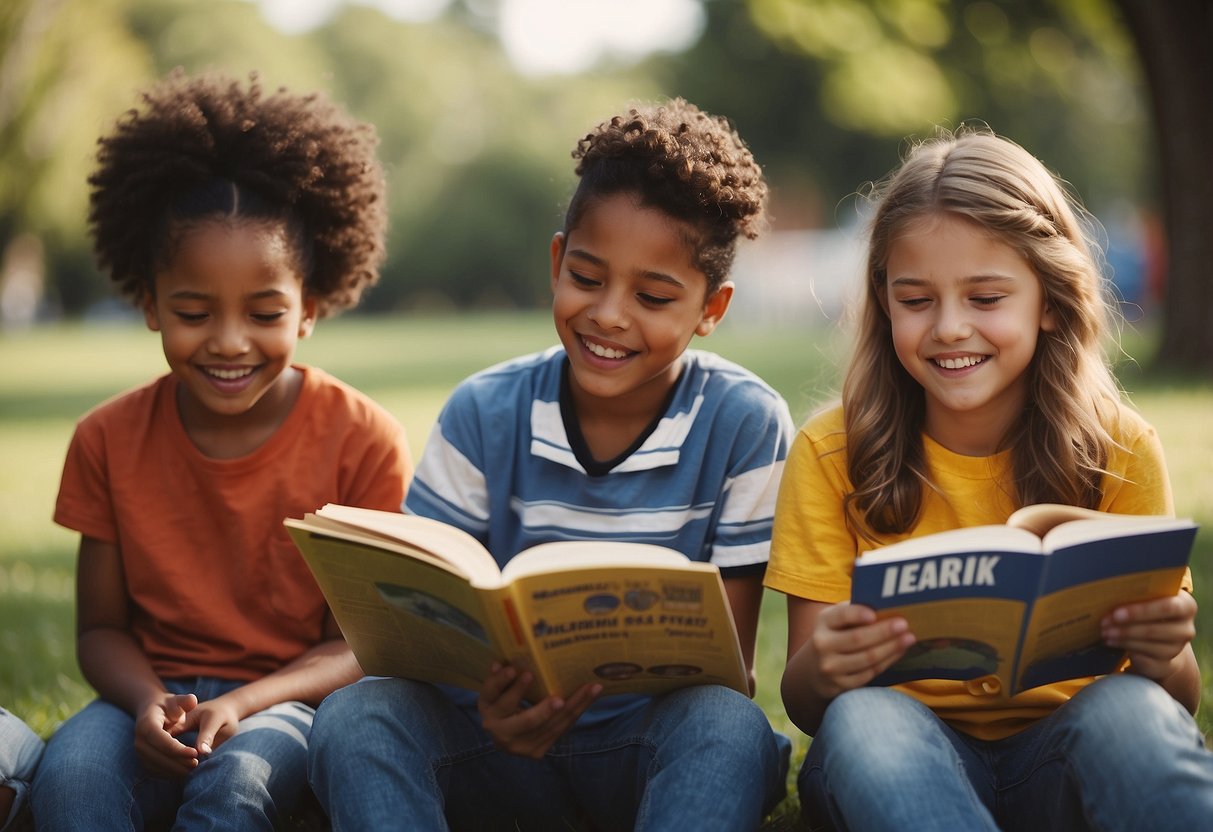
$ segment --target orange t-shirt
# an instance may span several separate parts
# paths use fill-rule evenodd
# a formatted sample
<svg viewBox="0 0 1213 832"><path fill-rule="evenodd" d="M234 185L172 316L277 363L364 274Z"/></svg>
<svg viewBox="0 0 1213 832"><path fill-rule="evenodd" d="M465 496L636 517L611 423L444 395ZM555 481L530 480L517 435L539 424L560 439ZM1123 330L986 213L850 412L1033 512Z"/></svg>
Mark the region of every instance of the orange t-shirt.
<svg viewBox="0 0 1213 832"><path fill-rule="evenodd" d="M206 458L192 443L181 424L176 401L177 380L170 374L99 405L80 419L67 454L54 516L59 524L119 548L129 596L132 634L161 678L204 676L251 681L278 669L321 641L328 608L306 565L281 523L330 502L399 511L412 468L403 429L390 414L364 395L317 368L299 367L305 376L294 408L272 437L250 455L232 459Z"/></svg>

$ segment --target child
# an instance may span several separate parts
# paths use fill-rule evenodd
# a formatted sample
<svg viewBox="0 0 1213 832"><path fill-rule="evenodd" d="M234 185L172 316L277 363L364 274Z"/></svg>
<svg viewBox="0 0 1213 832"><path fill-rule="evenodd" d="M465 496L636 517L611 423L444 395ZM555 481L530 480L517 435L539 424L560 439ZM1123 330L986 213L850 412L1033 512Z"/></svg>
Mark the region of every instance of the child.
<svg viewBox="0 0 1213 832"><path fill-rule="evenodd" d="M36 770L44 749L44 742L23 721L3 708L0 708L0 830L8 829L25 804L30 782Z"/></svg>
<svg viewBox="0 0 1213 832"><path fill-rule="evenodd" d="M32 797L36 822L48 829L121 828L173 821L187 828L270 829L306 790L306 745L314 704L361 673L281 522L331 501L384 509L399 507L412 468L402 428L368 398L317 369L291 363L297 344L324 315L352 306L377 277L385 229L383 176L375 158L375 133L320 97L276 93L264 98L255 77L248 87L221 77L175 74L143 95L143 108L129 112L101 142L89 216L99 259L159 335L171 373L101 405L81 419L68 452L54 519L81 534L78 567L78 659L99 698L63 725L49 742Z"/></svg>
<svg viewBox="0 0 1213 832"><path fill-rule="evenodd" d="M1056 501L1121 513L1170 514L1172 497L1157 435L1122 399L1099 346L1106 326L1100 276L1076 206L1054 177L1023 148L986 132L964 131L920 144L887 184L872 221L866 285L856 352L844 381L842 405L812 418L795 438L780 492L767 585L788 593L789 654L781 690L789 717L814 738L799 778L802 808L815 825L845 829L1198 828L1213 818L1213 761L1191 716L1199 701L1199 677L1192 648L1195 608L1188 580L1177 596L1115 609L1102 622L1106 642L1128 650L1125 672L1046 685L1007 699L993 683L928 680L891 688L863 687L914 643L903 618L876 622L872 609L847 604L853 561L877 546L954 527L1002 523L1017 506Z"/></svg>
<svg viewBox="0 0 1213 832"><path fill-rule="evenodd" d="M452 523L479 538L503 565L526 547L556 539L617 539L662 544L721 567L747 663L751 667L776 488L792 427L784 400L751 373L710 354L686 349L693 336L710 334L729 307L734 285L727 280L738 235L754 237L763 219L766 188L759 167L728 123L680 100L614 117L586 136L574 151L580 183L550 247L554 321L562 345L485 370L457 387L430 438L404 510ZM690 687L661 697L603 697L595 684L532 704L522 699L531 675L496 664L479 694L394 678L364 681L329 696L318 713L309 770L314 789L338 828L567 829L588 817L596 829L748 829L759 825L763 811L782 796L786 757L761 710L747 697L717 686Z"/></svg>

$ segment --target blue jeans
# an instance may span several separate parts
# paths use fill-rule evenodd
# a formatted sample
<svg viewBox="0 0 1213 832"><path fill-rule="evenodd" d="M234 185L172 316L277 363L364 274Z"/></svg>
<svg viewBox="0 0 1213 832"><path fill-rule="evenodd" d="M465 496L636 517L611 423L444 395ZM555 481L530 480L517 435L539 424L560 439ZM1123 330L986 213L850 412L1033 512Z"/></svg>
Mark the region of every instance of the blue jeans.
<svg viewBox="0 0 1213 832"><path fill-rule="evenodd" d="M44 748L44 743L24 722L4 709L0 707L0 785L12 789L16 797L7 816L0 816L0 829L5 828L10 820L17 815L23 804Z"/></svg>
<svg viewBox="0 0 1213 832"><path fill-rule="evenodd" d="M845 830L1128 830L1191 830L1208 828L1213 821L1213 754L1206 750L1199 729L1187 711L1156 683L1130 674L1115 674L1094 682L1048 716L1019 733L998 741L980 741L947 726L930 710L907 695L888 688L862 688L840 695L827 709L820 730L812 742L798 779L803 814L818 828Z"/></svg>
<svg viewBox="0 0 1213 832"><path fill-rule="evenodd" d="M783 796L790 742L774 733L761 709L740 693L718 686L690 687L646 701L637 709L593 726L573 726L540 761L497 751L474 711L459 707L433 685L396 678L364 680L331 694L319 707L312 736L309 773L314 791L332 819L334 832L345 830L494 830L571 830L587 824L596 830L718 830L733 832L757 828L763 816Z"/></svg>
<svg viewBox="0 0 1213 832"><path fill-rule="evenodd" d="M33 815L39 830L141 830L147 825L189 829L228 830L271 830L275 821L292 809L306 789L307 738L314 710L298 702L283 703L241 720L236 734L214 750L187 776L180 780L153 777L144 770L134 749L134 718L125 711L98 698L63 724L49 740L32 791ZM239 687L239 682L198 677L191 680L164 680L170 693L195 693L202 702ZM181 741L191 744L195 735L185 734Z"/></svg>

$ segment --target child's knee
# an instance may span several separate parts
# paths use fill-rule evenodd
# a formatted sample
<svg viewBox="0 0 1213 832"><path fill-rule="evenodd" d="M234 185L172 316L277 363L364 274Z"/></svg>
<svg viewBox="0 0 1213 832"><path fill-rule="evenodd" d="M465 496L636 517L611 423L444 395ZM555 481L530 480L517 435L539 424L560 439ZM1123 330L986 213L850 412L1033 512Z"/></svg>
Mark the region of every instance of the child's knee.
<svg viewBox="0 0 1213 832"><path fill-rule="evenodd" d="M713 685L690 687L674 694L686 698L685 707L691 721L702 729L704 736L712 738L722 746L732 746L739 743L752 744L759 740L774 742L774 736L768 719L763 711L749 698L731 689Z"/></svg>
<svg viewBox="0 0 1213 832"><path fill-rule="evenodd" d="M1103 678L1083 689L1066 705L1060 715L1064 721L1071 753L1080 753L1085 748L1102 757L1112 754L1122 753L1138 760L1151 748L1162 742L1182 742L1197 741L1198 730L1187 712L1156 682L1133 674L1119 673Z"/></svg>
<svg viewBox="0 0 1213 832"><path fill-rule="evenodd" d="M848 737L853 735L858 739L874 732L884 735L898 731L902 726L922 728L937 721L931 712L913 698L892 689L880 687L864 687L845 692L834 699L826 709L818 735L827 734Z"/></svg>

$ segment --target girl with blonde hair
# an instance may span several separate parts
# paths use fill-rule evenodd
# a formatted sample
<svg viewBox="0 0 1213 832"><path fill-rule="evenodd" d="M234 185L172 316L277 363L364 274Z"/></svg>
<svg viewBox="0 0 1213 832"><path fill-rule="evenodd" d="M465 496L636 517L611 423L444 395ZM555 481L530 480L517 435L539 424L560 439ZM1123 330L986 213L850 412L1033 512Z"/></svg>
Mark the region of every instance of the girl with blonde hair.
<svg viewBox="0 0 1213 832"><path fill-rule="evenodd" d="M1010 696L989 680L923 680L890 688L864 686L901 657L916 639L903 618L877 619L872 609L848 603L853 562L878 546L951 528L1001 523L1019 506L1050 501L1128 514L1170 514L1174 509L1162 449L1154 430L1123 401L1103 350L1109 319L1108 296L1083 210L1058 179L1025 149L988 131L967 129L919 143L877 193L856 348L844 382L841 404L813 416L795 437L781 484L766 585L788 594L789 642L782 692L789 717L814 738L799 777L802 807L815 828L880 829L1192 828L1213 815L1213 760L1191 715L1201 699L1199 672L1191 645L1196 611L1189 573L1176 596L1111 609L1101 624L1105 643L1126 650L1127 661L1109 677L1070 679Z"/></svg>

